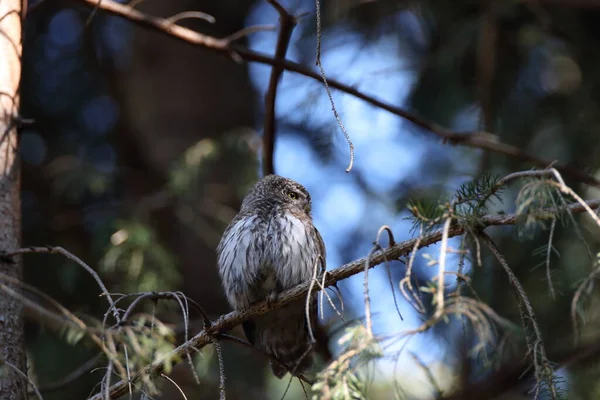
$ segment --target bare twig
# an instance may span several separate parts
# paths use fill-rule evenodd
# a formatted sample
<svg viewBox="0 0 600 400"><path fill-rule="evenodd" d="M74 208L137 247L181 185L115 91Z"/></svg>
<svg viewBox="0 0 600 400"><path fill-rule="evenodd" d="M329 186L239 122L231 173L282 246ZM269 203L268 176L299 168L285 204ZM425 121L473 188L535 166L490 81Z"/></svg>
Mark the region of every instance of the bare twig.
<svg viewBox="0 0 600 400"><path fill-rule="evenodd" d="M371 250L368 256L365 260L364 265L364 280L363 289L365 309L365 322L367 334L373 337L371 315L368 274L369 272L371 259L376 251L377 251L382 247L377 244Z"/></svg>
<svg viewBox="0 0 600 400"><path fill-rule="evenodd" d="M225 383L226 379L222 349L219 342L216 338L212 340L215 350L217 354L219 371L219 400L226 400L226 388Z"/></svg>
<svg viewBox="0 0 600 400"><path fill-rule="evenodd" d="M306 293L305 308L305 315L309 336L311 343L316 343L316 341L312 325L311 310L312 297L313 289L316 282L318 285L318 278L317 280L318 271L318 267L324 262L323 257L319 254L314 264L313 271L313 275L311 279L307 294Z"/></svg>
<svg viewBox="0 0 600 400"><path fill-rule="evenodd" d="M389 264L387 259L385 259L384 265L387 274L391 289L395 308L401 320L403 320L403 318L399 308L396 296L395 290L395 286L392 281L392 275ZM395 240L391 229L388 225L383 225L378 231L375 243L379 244L382 233L385 232L388 234L388 241L390 246L395 245ZM380 250L384 250L383 249L380 245Z"/></svg>
<svg viewBox="0 0 600 400"><path fill-rule="evenodd" d="M43 398L38 388L35 384L28 376L28 375L11 363L5 360L0 360L0 365L5 365L9 367L16 374L21 378L26 381L33 391L39 400L43 400Z"/></svg>
<svg viewBox="0 0 600 400"><path fill-rule="evenodd" d="M4 257L11 258L18 255L33 253L42 253L59 254L76 263L86 270L95 280L109 303L110 307L109 310L111 310L116 321L120 323L120 316L117 308L110 294L97 273L88 265L76 256L61 247L43 246L45 247L28 247L0 254Z"/></svg>
<svg viewBox="0 0 600 400"><path fill-rule="evenodd" d="M559 172L556 168L551 168L547 171L549 171L553 174L557 181L556 185L562 192L571 196L581 205L596 224L600 229L600 219L598 216L575 191L566 185Z"/></svg>
<svg viewBox="0 0 600 400"><path fill-rule="evenodd" d="M83 363L70 373L64 377L54 382L47 384L38 386L41 392L50 392L62 389L82 376L96 366L102 357L102 353L97 354L97 355Z"/></svg>
<svg viewBox="0 0 600 400"><path fill-rule="evenodd" d="M410 253L409 261L406 268L405 277L400 281L399 286L401 292L404 297L415 310L421 314L425 312L425 307L420 297L420 293L413 288L412 283L412 270L417 251L421 246L421 239L423 232L422 226L421 225L419 235L414 243L413 249Z"/></svg>
<svg viewBox="0 0 600 400"><path fill-rule="evenodd" d="M206 13L198 11L185 11L172 16L166 19L170 24L174 24L179 21L185 19L200 19L208 22L212 24L216 22L216 19L212 16Z"/></svg>
<svg viewBox="0 0 600 400"><path fill-rule="evenodd" d="M553 240L556 224L556 218L553 218L551 224L548 242L548 247L546 253L546 278L548 282L548 286L551 298L554 299L555 297L555 292L554 287L552 282L551 269L551 264L550 262L553 245Z"/></svg>
<svg viewBox="0 0 600 400"><path fill-rule="evenodd" d="M113 0L72 0L124 18L145 28L160 32L176 39L217 52L234 60L241 60L281 67L286 70L300 74L317 81L323 82L323 73L313 71L300 64L287 60L278 59L269 55L251 50L243 46L234 45L226 38L217 38L199 33L183 27L171 24L165 19L147 15L129 6L121 4ZM516 147L500 142L498 137L485 131L463 132L456 132L422 118L403 109L366 94L352 86L332 79L326 79L327 86L351 95L368 103L405 119L420 127L433 133L448 143L486 150L507 155L535 165L544 169L553 162L541 159ZM595 186L600 188L600 181L591 175L567 165L554 164L555 168L573 179ZM352 157L353 153L353 144L349 142ZM320 8L318 1L316 5Z"/></svg>
<svg viewBox="0 0 600 400"><path fill-rule="evenodd" d="M327 276L327 271L322 271L321 281L320 283L317 279L317 283L320 289L318 304L319 306L319 314L321 319L324 319L324 315L323 306L324 303L323 298L326 297L330 305L334 311L340 318L344 322L344 318L343 314L344 310L343 298L338 293L338 297L340 301L341 307L341 311L336 307L330 295L326 292L324 284Z"/></svg>
<svg viewBox="0 0 600 400"><path fill-rule="evenodd" d="M430 370L420 358L413 352L409 353L417 365L421 368L428 380L430 382L435 394L435 399L440 399L443 395L443 393L436 381L435 378Z"/></svg>
<svg viewBox="0 0 600 400"><path fill-rule="evenodd" d="M273 163L276 125L276 115L275 108L278 83L284 70L283 66L275 65L272 68L267 91L265 95L265 114L263 138L263 172L264 176L274 173L274 161ZM275 0L266 0L270 5L276 9L279 15L279 32L275 52L275 59L280 60L284 60L287 52L293 30L297 22L296 18Z"/></svg>
<svg viewBox="0 0 600 400"><path fill-rule="evenodd" d="M129 357L127 347L128 349L127 344L123 346L126 363L127 380L129 383L129 394L130 398L132 397L133 393L131 382L131 375L130 370Z"/></svg>
<svg viewBox="0 0 600 400"><path fill-rule="evenodd" d="M177 388L181 395L184 400L187 400L187 397L184 392L178 384L172 379L163 373L161 373L160 376L161 376L170 382Z"/></svg>
<svg viewBox="0 0 600 400"><path fill-rule="evenodd" d="M86 333L89 337L105 354L111 363L114 363L118 370L124 374L125 370L120 362L115 356L113 336L108 332L88 327L83 321L75 316L57 302L42 292L37 293L47 300L61 312L66 317L64 319L22 295L21 293L0 282L0 290L15 298L19 299L25 308L34 313L44 321L48 321L55 325L72 328L79 331ZM1 278L23 286L25 284L12 280L10 276L0 275ZM103 337L98 336L103 334Z"/></svg>
<svg viewBox="0 0 600 400"><path fill-rule="evenodd" d="M571 301L571 318L573 327L573 331L574 342L577 343L580 337L580 332L578 320L577 315L577 307L580 301L582 296L585 289L589 287L593 280L597 279L600 274L600 260L597 260L596 265L584 280L580 283L575 292Z"/></svg>
<svg viewBox="0 0 600 400"><path fill-rule="evenodd" d="M553 371L550 366L550 362L547 356L540 328L537 323L535 314L531 303L518 279L510 267L492 239L486 234L481 231L480 235L483 242L487 245L489 249L501 265L507 274L511 285L515 288L518 298L518 304L520 309L524 309L521 314L524 329L527 331L527 327L530 326L534 333L534 341L530 338L527 332L525 332L527 343L534 367L537 381L536 390L539 390L541 384L545 383L550 391L551 397L553 400L557 398L557 390L553 380Z"/></svg>
<svg viewBox="0 0 600 400"><path fill-rule="evenodd" d="M312 280L280 294L277 299L267 304L266 300L255 304L245 310L235 311L222 316L208 328L204 329L192 338L161 358L155 360L144 369L135 373L130 379L134 383L143 376L162 373L166 359L176 364L190 349L200 349L213 341L214 336L229 330L250 318L260 315L294 301L305 297L316 280ZM371 268L385 262L385 259L396 259L401 256L405 256L415 248L415 243L419 239L419 247L428 246L441 240L444 230L438 230L423 236L396 244L372 255L372 257L359 259L329 271L323 286L328 287L333 285L337 282L364 271L365 263ZM489 226L514 225L520 216L516 214L498 216L484 216L479 221L482 229ZM574 213L585 211L584 205L579 204L573 204L566 208L540 210L540 216L567 210ZM127 392L128 385L127 381L119 381L110 388L110 398L114 399ZM454 237L465 233L467 227L452 223L448 231L448 237ZM587 208L594 209L600 207L600 200L593 200L586 203ZM90 400L101 400L102 394L93 395Z"/></svg>
<svg viewBox="0 0 600 400"><path fill-rule="evenodd" d="M269 31L274 31L278 28L273 25L254 25L256 26L251 26L241 29L223 39L230 43L245 37L253 33Z"/></svg>
<svg viewBox="0 0 600 400"><path fill-rule="evenodd" d="M335 118L349 146L350 154L350 159L348 167L346 168L346 172L350 172L353 166L354 160L354 146L349 135L346 130L337 111L329 86L328 80L321 62L321 48L322 30L321 19L320 0L315 0L316 6L316 29L317 33L316 54L315 62L320 72L320 76L325 88Z"/></svg>
<svg viewBox="0 0 600 400"><path fill-rule="evenodd" d="M450 215L445 221L442 232L441 244L440 249L440 257L438 269L437 285L436 298L436 311L433 318L440 318L444 311L444 295L445 289L444 285L446 268L446 263L448 248L448 234L452 220Z"/></svg>

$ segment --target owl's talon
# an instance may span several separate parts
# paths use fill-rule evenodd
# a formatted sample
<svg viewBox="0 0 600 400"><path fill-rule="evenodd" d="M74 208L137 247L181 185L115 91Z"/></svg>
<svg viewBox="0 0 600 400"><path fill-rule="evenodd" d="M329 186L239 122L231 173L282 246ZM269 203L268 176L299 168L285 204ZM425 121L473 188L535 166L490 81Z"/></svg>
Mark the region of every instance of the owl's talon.
<svg viewBox="0 0 600 400"><path fill-rule="evenodd" d="M272 304L276 301L278 297L278 293L276 292L270 292L267 296L266 300L268 308L269 306L270 308Z"/></svg>

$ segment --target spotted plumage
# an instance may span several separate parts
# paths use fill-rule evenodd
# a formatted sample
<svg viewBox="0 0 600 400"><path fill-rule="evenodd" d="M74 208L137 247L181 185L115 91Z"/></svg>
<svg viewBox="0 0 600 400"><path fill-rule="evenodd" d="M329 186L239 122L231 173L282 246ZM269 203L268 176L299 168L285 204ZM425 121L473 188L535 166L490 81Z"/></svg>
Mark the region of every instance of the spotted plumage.
<svg viewBox="0 0 600 400"><path fill-rule="evenodd" d="M325 248L322 238L312 221L310 195L302 185L289 179L274 175L268 175L255 184L249 191L243 201L239 212L226 229L217 249L219 270L226 296L231 306L237 310L246 308L251 304L264 299L273 300L279 293L311 279L314 267L320 256L325 260ZM288 371L299 373L305 372L312 366L313 358L305 314L305 301L299 300L246 322L243 326L248 341L276 360L271 362L273 373L280 378ZM311 326L316 326L316 307L311 308Z"/></svg>

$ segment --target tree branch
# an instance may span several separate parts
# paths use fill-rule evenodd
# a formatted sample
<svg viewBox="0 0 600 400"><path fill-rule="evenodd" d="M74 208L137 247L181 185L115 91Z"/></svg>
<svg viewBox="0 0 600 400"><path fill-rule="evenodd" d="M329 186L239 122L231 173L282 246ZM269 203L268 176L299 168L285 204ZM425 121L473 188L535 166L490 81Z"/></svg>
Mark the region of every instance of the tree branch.
<svg viewBox="0 0 600 400"><path fill-rule="evenodd" d="M169 359L171 363L176 363L192 350L197 350L213 342L216 336L231 329L250 318L260 315L306 296L312 282L307 282L278 295L277 301L272 301L268 306L266 300L258 303L245 310L239 311L234 311L222 316L208 328L204 329L192 338L175 349L164 357L155 361L131 377L131 383L135 382L145 375L150 374L154 375L163 372L165 361ZM364 271L366 264L370 268L383 263L387 260L393 260L406 255L418 248L426 247L441 240L445 230L441 229L426 235L389 246L384 250L370 256L353 261L328 272L325 278L323 287L328 287L334 285L339 281ZM484 229L489 226L512 225L517 222L519 215L515 214L496 216L485 216L480 220L479 228ZM129 386L129 382L123 380L111 386L108 391L110 400L127 393ZM586 211L584 205L577 203L565 208L541 210L539 215L543 216L547 213L555 213L559 211L567 211L574 213ZM463 234L472 227L455 224L449 227L447 235L453 237ZM589 208L596 209L600 207L600 200L593 200L585 203ZM90 400L102 400L104 393L94 395ZM418 242L418 246L414 245Z"/></svg>
<svg viewBox="0 0 600 400"><path fill-rule="evenodd" d="M263 133L263 175L265 176L274 173L274 164L273 160L274 152L276 116L275 109L277 91L277 87L281 76L284 70L283 66L275 65L272 68L268 88L265 97L265 119ZM284 60L287 52L293 30L298 20L275 0L268 0L269 4L279 12L279 20L280 24L278 37L275 52L275 60Z"/></svg>
<svg viewBox="0 0 600 400"><path fill-rule="evenodd" d="M179 40L190 44L212 50L236 61L256 62L269 65L300 74L322 83L322 75L294 62L251 50L243 46L233 44L231 39L227 38L221 39L199 33L174 24L167 19L150 16L139 11L129 6L120 4L112 0L72 0L82 3L113 15L122 17L144 28L160 32ZM432 122L424 119L401 108L385 102L362 92L351 86L328 78L328 86L334 88L407 120L419 127L429 131L451 144L486 150L510 156L543 168L551 165L565 175L582 182L595 186L600 188L600 181L591 175L567 165L553 164L551 160L545 160L516 147L501 142L498 136L484 131L464 132L456 132Z"/></svg>

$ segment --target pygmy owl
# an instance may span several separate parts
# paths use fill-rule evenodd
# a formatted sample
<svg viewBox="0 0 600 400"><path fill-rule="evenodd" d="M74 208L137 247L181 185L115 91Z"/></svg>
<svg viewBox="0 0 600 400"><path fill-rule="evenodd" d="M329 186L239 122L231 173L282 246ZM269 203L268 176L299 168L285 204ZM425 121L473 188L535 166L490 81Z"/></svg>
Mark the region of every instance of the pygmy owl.
<svg viewBox="0 0 600 400"><path fill-rule="evenodd" d="M231 306L238 311L260 300L274 300L279 293L311 279L314 268L320 257L325 261L325 248L321 235L313 224L311 214L311 198L305 188L295 181L276 175L268 175L256 183L245 196L240 211L227 227L217 248L219 271L227 298ZM243 328L249 342L279 362L271 362L271 368L275 376L282 378L288 370L296 374L307 371L313 365L313 357L305 312L305 300L298 300L243 323ZM310 310L311 326L316 327L316 305L313 300Z"/></svg>

